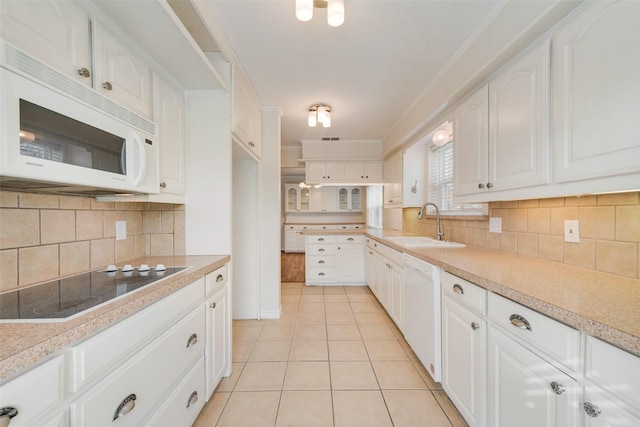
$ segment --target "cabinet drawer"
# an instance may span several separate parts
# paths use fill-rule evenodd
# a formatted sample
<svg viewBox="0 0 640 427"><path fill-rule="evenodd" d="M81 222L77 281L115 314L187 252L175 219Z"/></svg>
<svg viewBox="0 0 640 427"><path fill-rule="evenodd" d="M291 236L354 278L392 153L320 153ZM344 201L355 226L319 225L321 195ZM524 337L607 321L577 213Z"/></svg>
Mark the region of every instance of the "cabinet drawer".
<svg viewBox="0 0 640 427"><path fill-rule="evenodd" d="M18 411L18 415L11 420L11 426L33 426L34 417L42 416L44 411L59 403L64 397L64 356L59 356L28 371L22 375L0 387L0 407L15 407Z"/></svg>
<svg viewBox="0 0 640 427"><path fill-rule="evenodd" d="M342 236L337 236L337 240L336 238L337 243L346 244L350 244L355 243L362 244L364 241L364 236L360 235L340 235Z"/></svg>
<svg viewBox="0 0 640 427"><path fill-rule="evenodd" d="M334 243L336 240L336 236L330 235L315 235L311 236L307 236L307 241L309 244L320 243L318 244Z"/></svg>
<svg viewBox="0 0 640 427"><path fill-rule="evenodd" d="M460 303L484 315L486 314L487 298L487 291L484 289L464 279L458 277L447 272L443 272L442 277L442 288L444 293Z"/></svg>
<svg viewBox="0 0 640 427"><path fill-rule="evenodd" d="M493 293L489 293L488 302L488 317L493 320L514 335L542 351L564 366L572 372L577 372L579 368L579 345L580 335L578 331L546 316Z"/></svg>
<svg viewBox="0 0 640 427"><path fill-rule="evenodd" d="M403 264L403 253L397 250L388 247L387 250L387 258L401 268L402 268Z"/></svg>
<svg viewBox="0 0 640 427"><path fill-rule="evenodd" d="M308 256L315 255L333 255L335 251L335 244L327 244L323 245L319 244L308 244L306 252Z"/></svg>
<svg viewBox="0 0 640 427"><path fill-rule="evenodd" d="M119 365L120 359L150 340L164 328L174 323L174 319L191 307L201 302L204 295L205 285L205 279L202 278L166 297L140 312L118 323L104 331L72 348L70 353L72 370L70 381L71 391L75 392L88 380L102 372L107 372Z"/></svg>
<svg viewBox="0 0 640 427"><path fill-rule="evenodd" d="M147 427L168 426L190 426L195 420L205 403L205 372L204 357L201 357L191 369L172 394L162 406L162 409L158 412L145 424Z"/></svg>
<svg viewBox="0 0 640 427"><path fill-rule="evenodd" d="M71 404L71 427L90 426L94 427L111 426L118 408L127 398L134 397L135 406L130 412L118 419L118 426L123 427L139 426L152 410L157 407L178 381L185 371L194 361L203 356L205 341L205 316L204 305L201 304L198 308L161 336L118 368L113 373ZM191 337L195 334L197 338L193 341Z"/></svg>
<svg viewBox="0 0 640 427"><path fill-rule="evenodd" d="M225 265L208 274L205 276L206 288L206 295L209 295L215 293L224 287L228 281L228 264Z"/></svg>
<svg viewBox="0 0 640 427"><path fill-rule="evenodd" d="M321 282L334 280L335 274L333 267L314 267L307 270L307 281L312 282Z"/></svg>
<svg viewBox="0 0 640 427"><path fill-rule="evenodd" d="M308 256L306 264L308 268L319 267L334 267L334 256Z"/></svg>
<svg viewBox="0 0 640 427"><path fill-rule="evenodd" d="M585 374L586 378L615 393L625 399L629 399L636 405L640 405L640 358L634 355L588 335L586 341Z"/></svg>

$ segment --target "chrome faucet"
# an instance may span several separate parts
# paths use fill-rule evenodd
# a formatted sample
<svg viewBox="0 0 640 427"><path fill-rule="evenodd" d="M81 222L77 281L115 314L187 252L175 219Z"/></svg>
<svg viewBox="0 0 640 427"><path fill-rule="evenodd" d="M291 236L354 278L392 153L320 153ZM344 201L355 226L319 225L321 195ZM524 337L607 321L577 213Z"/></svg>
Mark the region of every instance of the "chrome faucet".
<svg viewBox="0 0 640 427"><path fill-rule="evenodd" d="M418 214L418 220L422 219L426 212L426 207L430 205L435 208L436 216L436 240L443 240L444 232L443 228L440 222L440 214L438 206L434 203L428 202L423 205Z"/></svg>

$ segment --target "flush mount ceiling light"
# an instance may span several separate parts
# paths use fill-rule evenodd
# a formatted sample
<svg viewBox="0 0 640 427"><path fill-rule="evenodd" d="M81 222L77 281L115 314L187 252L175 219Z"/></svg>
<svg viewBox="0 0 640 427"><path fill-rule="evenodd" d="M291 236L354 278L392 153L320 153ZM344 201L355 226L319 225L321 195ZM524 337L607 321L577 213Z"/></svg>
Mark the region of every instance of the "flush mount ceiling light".
<svg viewBox="0 0 640 427"><path fill-rule="evenodd" d="M316 8L327 8L327 21L330 26L337 27L344 23L344 0L295 0L296 16L300 21L308 21L312 19L314 6Z"/></svg>
<svg viewBox="0 0 640 427"><path fill-rule="evenodd" d="M310 106L308 110L308 125L311 127L316 127L318 123L322 123L322 126L327 128L331 126L331 106L324 104L315 104Z"/></svg>

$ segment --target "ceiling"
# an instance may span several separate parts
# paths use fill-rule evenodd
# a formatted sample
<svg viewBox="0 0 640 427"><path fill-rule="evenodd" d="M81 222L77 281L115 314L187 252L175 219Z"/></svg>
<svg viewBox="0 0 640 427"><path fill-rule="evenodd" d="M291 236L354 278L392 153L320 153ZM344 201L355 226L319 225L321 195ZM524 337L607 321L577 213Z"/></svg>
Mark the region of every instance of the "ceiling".
<svg viewBox="0 0 640 427"><path fill-rule="evenodd" d="M263 106L273 106L282 108L282 146L300 146L300 140L339 136L343 140L383 140L424 92L447 73L455 72L451 65L463 51L471 46L481 32L487 32L507 3L525 6L534 3L554 4L559 1L525 0L500 1L492 0L450 0L446 1L418 0L345 0L345 22L341 27L331 28L326 21L326 9L315 9L313 19L305 23L295 19L294 0L205 0L225 34L228 42ZM326 103L332 107L332 124L330 128L308 128L306 121L308 107L316 103Z"/></svg>

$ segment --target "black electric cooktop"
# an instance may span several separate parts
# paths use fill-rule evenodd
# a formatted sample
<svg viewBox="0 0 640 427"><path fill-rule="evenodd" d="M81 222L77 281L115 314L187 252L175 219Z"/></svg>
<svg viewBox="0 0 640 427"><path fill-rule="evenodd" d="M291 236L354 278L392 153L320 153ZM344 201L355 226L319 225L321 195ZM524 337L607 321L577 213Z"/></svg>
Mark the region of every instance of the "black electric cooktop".
<svg viewBox="0 0 640 427"><path fill-rule="evenodd" d="M168 277L189 267L169 267L163 270L150 269L146 271L133 270L125 272L121 270L109 272L102 270L85 273L37 285L0 294L0 322L39 321L64 321L86 310L94 308L104 303Z"/></svg>

